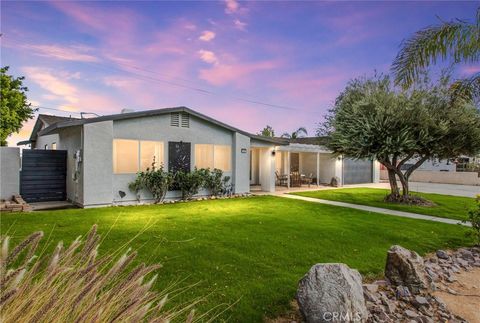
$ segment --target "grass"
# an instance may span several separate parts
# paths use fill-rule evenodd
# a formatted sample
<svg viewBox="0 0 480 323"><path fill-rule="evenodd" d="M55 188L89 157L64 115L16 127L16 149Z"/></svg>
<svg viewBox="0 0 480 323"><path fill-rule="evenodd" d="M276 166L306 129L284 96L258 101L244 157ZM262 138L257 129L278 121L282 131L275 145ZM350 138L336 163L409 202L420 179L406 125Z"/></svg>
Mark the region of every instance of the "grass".
<svg viewBox="0 0 480 323"><path fill-rule="evenodd" d="M338 207L268 196L248 198L206 201L168 205L82 209L37 212L26 214L2 214L1 223L2 235L7 231L17 241L37 230L43 230L51 242L48 247L51 251L58 240L70 243L80 234L85 234L94 223L99 224L99 233L105 237L100 248L100 254L112 253L146 227L148 228L129 245L139 252L138 260L164 264L155 287L160 291L173 281L179 280L178 287L197 285L169 300L172 305L181 304L201 297L206 299L196 308L202 313L220 304L234 304L221 313L221 320L237 322L261 322L264 317L274 317L288 309L289 303L294 297L298 281L313 264L324 262L342 262L370 277L382 275L388 248L395 243L423 254L442 248L451 248L472 244L471 240L465 237L465 228L459 226L395 217Z"/></svg>
<svg viewBox="0 0 480 323"><path fill-rule="evenodd" d="M437 205L432 207L424 206L412 206L408 205L384 202L384 199L390 190L373 188L344 188L342 189L331 189L305 192L291 193L297 195L314 198L337 201L384 208L389 209L416 213L452 219L463 220L466 218L468 210L474 207L475 203L475 198L453 196L429 193L423 193L413 192L411 193L422 197L435 203Z"/></svg>

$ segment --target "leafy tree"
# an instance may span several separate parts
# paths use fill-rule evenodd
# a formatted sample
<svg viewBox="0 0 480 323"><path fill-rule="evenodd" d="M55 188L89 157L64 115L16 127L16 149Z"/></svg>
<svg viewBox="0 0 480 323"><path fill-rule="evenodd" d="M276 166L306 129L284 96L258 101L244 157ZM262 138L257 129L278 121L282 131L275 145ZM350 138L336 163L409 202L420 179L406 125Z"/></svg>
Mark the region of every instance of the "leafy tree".
<svg viewBox="0 0 480 323"><path fill-rule="evenodd" d="M392 201L413 202L414 198L409 196L408 179L414 171L427 160L435 158L441 159L452 158L462 155L472 155L480 151L480 113L471 103L461 100L451 100L449 89L448 77L444 77L436 86L425 79L412 90L406 91L395 89L388 76L377 76L371 79L356 79L351 81L336 100L326 119L327 120L320 130L327 131L331 138L327 145L337 154L359 159L368 158L377 160L387 168L392 193L386 199ZM400 180L402 187L402 196L397 184L396 177ZM404 169L412 158L416 160L414 164Z"/></svg>
<svg viewBox="0 0 480 323"><path fill-rule="evenodd" d="M27 100L26 92L28 91L27 87L23 86L24 77L20 77L16 78L7 74L9 67L2 67L0 70L0 86L1 90L0 105L0 146L7 146L7 141L6 140L9 135L20 130L24 122L32 118L34 113L36 110L31 108L31 104Z"/></svg>
<svg viewBox="0 0 480 323"><path fill-rule="evenodd" d="M476 18L474 22L462 20L454 20L427 27L417 32L410 38L403 42L402 47L395 59L392 68L395 75L395 81L406 88L412 85L417 77L421 74L424 69L437 62L437 60L453 60L453 64L464 63L475 63L479 62L480 54L480 8L477 9ZM453 84L454 94L469 98L480 97L480 73L475 73L472 77L459 80Z"/></svg>
<svg viewBox="0 0 480 323"><path fill-rule="evenodd" d="M301 127L291 133L286 133L288 132L283 133L282 136L283 138L296 139L308 134L306 129L305 127Z"/></svg>
<svg viewBox="0 0 480 323"><path fill-rule="evenodd" d="M267 125L259 134L260 135L268 137L274 137L275 135L274 130L271 126Z"/></svg>

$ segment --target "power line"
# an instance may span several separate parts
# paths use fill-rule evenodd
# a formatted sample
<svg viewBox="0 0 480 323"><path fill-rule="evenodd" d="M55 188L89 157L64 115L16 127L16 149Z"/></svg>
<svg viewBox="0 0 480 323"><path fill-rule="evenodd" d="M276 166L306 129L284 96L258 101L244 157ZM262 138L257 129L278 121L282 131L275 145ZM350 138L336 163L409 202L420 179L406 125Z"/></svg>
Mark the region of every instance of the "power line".
<svg viewBox="0 0 480 323"><path fill-rule="evenodd" d="M300 109L293 107L264 102L255 98L247 98L236 96L227 95L202 88L203 87L192 86L169 80L168 77L164 78L154 77L134 72L128 70L128 67L136 69L145 72L157 75L161 75L161 74L146 70L134 65L116 62L117 66L118 65L124 68L122 69L112 66L108 66L93 62L77 62L80 63L87 64L107 70L130 74L131 76L146 82L146 80L186 89L205 95L212 95L249 103L262 106L286 110L291 110L302 111ZM23 45L34 47L34 45L12 39L7 39L9 41ZM183 79L184 81L188 81Z"/></svg>

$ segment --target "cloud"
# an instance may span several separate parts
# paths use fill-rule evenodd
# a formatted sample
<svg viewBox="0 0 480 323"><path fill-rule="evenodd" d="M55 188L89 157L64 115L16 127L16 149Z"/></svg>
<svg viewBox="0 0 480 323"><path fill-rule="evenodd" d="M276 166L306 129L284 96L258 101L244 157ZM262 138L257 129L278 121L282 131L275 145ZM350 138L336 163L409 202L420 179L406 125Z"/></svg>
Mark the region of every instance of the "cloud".
<svg viewBox="0 0 480 323"><path fill-rule="evenodd" d="M237 12L240 8L240 7L237 1L235 0L225 0L226 8L225 7L225 12L228 14L232 14Z"/></svg>
<svg viewBox="0 0 480 323"><path fill-rule="evenodd" d="M49 95L52 95L58 98L61 98L69 103L78 103L77 89L72 85L61 78L54 75L52 73L49 69L38 67L23 67L23 71L29 79L38 84L40 87L49 92Z"/></svg>
<svg viewBox="0 0 480 323"><path fill-rule="evenodd" d="M33 51L36 55L46 57L52 58L60 60L70 61L89 62L97 62L101 60L97 57L90 54L92 48L86 46L80 45L65 46L53 45L45 45L23 44L24 49Z"/></svg>
<svg viewBox="0 0 480 323"><path fill-rule="evenodd" d="M200 40L208 42L214 39L216 35L214 32L206 30L205 32L204 30L199 38L199 40Z"/></svg>
<svg viewBox="0 0 480 323"><path fill-rule="evenodd" d="M199 53L201 60L202 60L207 63L216 65L219 61L214 52L202 49L197 52Z"/></svg>
<svg viewBox="0 0 480 323"><path fill-rule="evenodd" d="M229 84L247 84L249 80L248 79L252 74L261 71L275 69L278 65L278 63L273 61L262 61L258 62L241 63L223 64L218 64L209 69L201 69L198 77L212 84L217 86Z"/></svg>
<svg viewBox="0 0 480 323"><path fill-rule="evenodd" d="M238 19L235 19L234 22L235 29L236 28L242 31L246 31L246 29L247 23L243 22Z"/></svg>

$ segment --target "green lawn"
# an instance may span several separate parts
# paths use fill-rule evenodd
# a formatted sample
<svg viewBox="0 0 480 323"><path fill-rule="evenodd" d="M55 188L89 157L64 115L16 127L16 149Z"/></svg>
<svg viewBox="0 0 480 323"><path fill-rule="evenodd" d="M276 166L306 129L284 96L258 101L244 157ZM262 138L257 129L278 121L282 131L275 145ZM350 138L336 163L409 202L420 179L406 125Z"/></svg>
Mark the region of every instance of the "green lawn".
<svg viewBox="0 0 480 323"><path fill-rule="evenodd" d="M333 189L292 193L293 194L308 197L365 205L403 211L454 219L463 220L467 217L467 211L473 207L475 203L473 198L437 194L412 192L414 194L422 197L434 202L437 205L432 207L420 206L413 206L384 202L384 198L389 192L389 190L372 188L345 188L341 189Z"/></svg>
<svg viewBox="0 0 480 323"><path fill-rule="evenodd" d="M22 214L1 214L1 234L10 233L15 243L35 230L44 230L46 238L51 235L49 249L60 240L69 243L79 235L86 233L93 224L98 224L100 233L104 235L109 231L100 249L100 253L105 254L115 250L147 226L147 230L129 245L139 251L139 260L151 263L158 262L164 264L155 288L161 289L173 281L178 280L177 288L199 283L180 295L172 295L171 304L175 305L203 297L204 301L196 308L202 313L220 304L234 304L221 315L221 319L236 322L261 322L265 316L272 317L285 311L294 297L298 281L313 264L321 262L343 262L369 276L379 276L383 272L387 249L395 243L413 249L422 254L441 248L451 248L471 244L471 240L465 237L465 227L389 216L343 208L269 196L247 198L206 201L168 205L65 210Z"/></svg>

